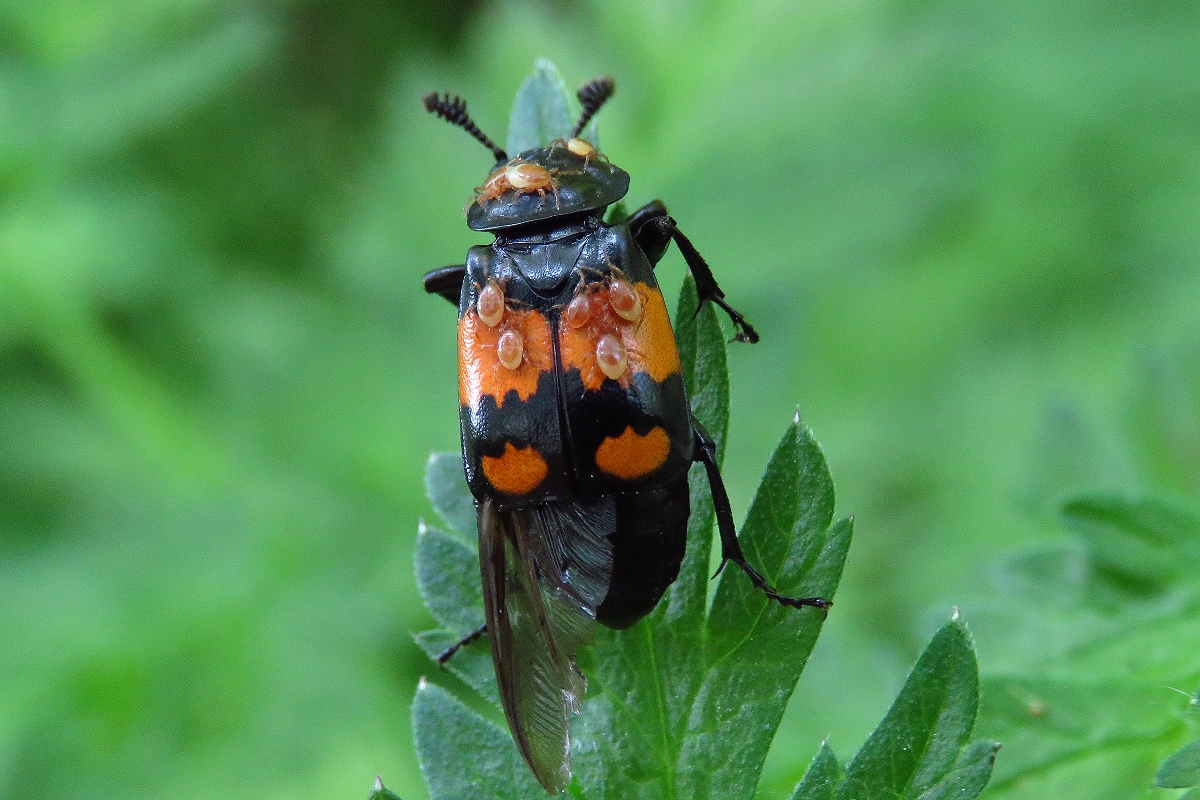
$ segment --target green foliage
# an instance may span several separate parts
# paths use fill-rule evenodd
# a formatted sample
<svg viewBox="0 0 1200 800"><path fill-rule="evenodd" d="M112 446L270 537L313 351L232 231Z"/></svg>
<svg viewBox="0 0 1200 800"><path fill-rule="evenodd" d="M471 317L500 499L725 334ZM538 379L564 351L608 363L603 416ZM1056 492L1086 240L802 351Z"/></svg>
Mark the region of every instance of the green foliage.
<svg viewBox="0 0 1200 800"><path fill-rule="evenodd" d="M835 800L836 792L845 779L845 771L826 742L822 742L819 750L792 796L792 800Z"/></svg>
<svg viewBox="0 0 1200 800"><path fill-rule="evenodd" d="M1173 495L1160 486L1162 475L1178 476L1189 458L1143 417L1133 449L1156 454L1144 459L1147 488L1140 493L1071 489L1055 505L1070 537L1024 549L1003 564L997 580L999 592L971 611L988 649L989 675L985 678L980 730L1005 742L1005 755L988 796L999 798L1042 797L1065 790L1087 797L1149 797L1152 785L1182 789L1195 785L1195 743L1174 751L1189 733L1187 691L1200 682L1200 573L1192 566L1200 562L1200 497ZM1164 405L1150 395L1160 389L1146 384L1135 404L1142 408ZM1200 417L1200 405L1193 405L1193 415L1176 415L1171 424L1193 425ZM1077 437L1065 437L1055 445L1065 450L1081 447ZM1058 480L1075 487L1080 482L1063 473ZM1161 458L1174 451L1185 460Z"/></svg>
<svg viewBox="0 0 1200 800"><path fill-rule="evenodd" d="M484 800L508 800L546 796L544 791L517 752L508 731L486 720L444 690L424 681L419 684L413 704L413 733L420 762L433 798L480 798Z"/></svg>
<svg viewBox="0 0 1200 800"><path fill-rule="evenodd" d="M1006 754L991 797L1036 797L1063 781L1093 787L1099 796L1130 797L1149 789L1156 765L1186 730L1179 714L1180 695L1169 688L1200 682L1200 578L1187 565L1196 563L1200 541L1200 517L1183 505L1159 498L1085 494L1062 503L1063 520L1079 535L1076 541L1028 552L1007 563L1001 579L1008 592L993 605L972 612L994 638L996 618L1033 607L1039 612L1004 624L1014 651L999 656L1000 661L1026 661L1022 667L993 673L985 680L981 730L1005 742ZM1034 640L1042 643L1034 661L1028 648Z"/></svg>
<svg viewBox="0 0 1200 800"><path fill-rule="evenodd" d="M979 700L978 669L965 627L955 619L939 631L917 663L890 711L845 769L838 768L832 754L824 746L810 768L813 778L805 777L793 797L830 797L834 800L888 800L892 798L917 798L921 800L966 799L978 797L987 784L999 745L988 741L970 741Z"/></svg>
<svg viewBox="0 0 1200 800"><path fill-rule="evenodd" d="M1090 665L1067 668L1063 651L1182 591L1187 576L1148 596L1086 580L1087 551L1057 515L1064 497L1113 496L1197 505L1200 282L1197 11L1193 0L1095 3L868 0L862 3L422 2L395 0L228 2L46 0L0 4L0 191L0 796L20 800L65 794L174 800L361 796L364 777L382 772L406 800L426 796L409 735L408 703L428 660L409 635L430 625L412 574L415 520L431 513L420 484L428 453L456 448L453 310L418 287L423 270L457 262L473 243L460 211L491 165L486 150L422 112L420 95L438 89L463 95L483 128L501 142L513 92L539 54L561 63L571 84L607 72L619 89L600 117L606 154L632 175L630 208L660 196L764 339L731 359L733 403L724 472L740 519L785 421L799 404L839 476L838 498L864 525L827 626L786 713L759 784L767 800L789 796L823 737L847 755L866 738L951 604L964 607L984 668L983 730L993 701L1064 758L1022 776L1031 797L1136 797L1168 756L1196 737L1183 698L1200 676L1093 681ZM1031 572L1000 569L1002 603L964 601L1012 549ZM1012 675L1074 695L1069 706L988 683ZM1157 616L1140 629L1148 653L1164 649ZM670 252L660 267L665 285L678 285L682 261ZM1020 754L1008 738L997 769L1016 770ZM1181 663L1193 640L1168 624ZM1091 587L1111 596L1072 604ZM1108 732L1138 736L1127 751Z"/></svg>
<svg viewBox="0 0 1200 800"><path fill-rule="evenodd" d="M538 58L533 72L518 89L511 113L506 149L511 158L524 151L546 146L556 139L570 138L580 111L579 104L555 65L547 59ZM597 120L592 119L581 134L598 148Z"/></svg>
<svg viewBox="0 0 1200 800"><path fill-rule="evenodd" d="M571 96L556 66L547 60L538 58L534 73L523 82L516 95L510 120L506 149L511 158L524 151L546 146L552 141L569 137L573 129L573 121L568 106Z"/></svg>
<svg viewBox="0 0 1200 800"><path fill-rule="evenodd" d="M1156 765L1186 730L1179 714L1180 695L1169 688L1200 681L1200 580L1185 565L1194 562L1198 517L1158 499L1089 496L1071 499L1062 505L1065 519L1081 536L1083 542L1029 552L1006 564L1002 579L1009 592L991 606L972 611L990 637L995 637L997 617L1033 607L1039 612L1005 624L1013 651L997 655L1000 661L1025 661L1021 667L993 672L985 680L981 730L1005 742L1006 751L991 797L1042 797L1049 788L1070 784L1095 790L1100 797L1133 797L1149 789ZM1033 660L1031 650L1018 651L1036 641L1042 644ZM1128 561L1112 558L1121 550L1130 554ZM1169 528L1157 524L1172 519Z"/></svg>
<svg viewBox="0 0 1200 800"><path fill-rule="evenodd" d="M939 631L918 662L888 714L848 766L843 768L825 742L792 796L792 800L857 800L907 798L968 800L979 796L988 782L999 745L988 741L969 742L979 699L978 674L965 626L954 620Z"/></svg>

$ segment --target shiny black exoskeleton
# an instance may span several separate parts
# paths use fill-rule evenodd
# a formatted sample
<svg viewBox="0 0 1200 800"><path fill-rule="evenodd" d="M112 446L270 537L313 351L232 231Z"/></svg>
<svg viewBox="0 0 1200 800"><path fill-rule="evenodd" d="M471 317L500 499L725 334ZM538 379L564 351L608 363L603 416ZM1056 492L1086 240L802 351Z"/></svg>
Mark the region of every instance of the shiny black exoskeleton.
<svg viewBox="0 0 1200 800"><path fill-rule="evenodd" d="M745 561L711 441L691 415L669 316L652 270L674 240L695 278L700 301L716 303L732 317L738 341L757 342L758 334L725 300L710 268L657 200L622 220L604 222L605 209L626 195L630 177L578 135L615 88L610 78L585 83L578 95L584 110L572 136L511 158L478 129L459 98L426 96L426 109L467 130L492 151L497 163L466 211L470 229L495 234L493 243L470 248L465 263L427 273L424 288L457 304L459 311L459 398L464 466L477 507L486 625L443 654L443 662L460 646L488 632L503 706L518 748L545 789L559 792L569 780L569 716L583 697L584 681L575 663L576 648L591 642L595 621L616 628L629 627L650 612L677 575L685 548L689 504L688 469L693 462L703 462L712 492L725 561L737 563L758 590L785 605L828 608L823 598L790 598L779 594Z"/></svg>

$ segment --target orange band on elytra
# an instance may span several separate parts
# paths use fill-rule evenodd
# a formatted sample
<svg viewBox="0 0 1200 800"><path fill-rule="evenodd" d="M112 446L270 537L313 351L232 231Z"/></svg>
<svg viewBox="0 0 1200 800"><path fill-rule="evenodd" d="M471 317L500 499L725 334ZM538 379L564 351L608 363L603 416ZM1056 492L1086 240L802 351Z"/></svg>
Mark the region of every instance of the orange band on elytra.
<svg viewBox="0 0 1200 800"><path fill-rule="evenodd" d="M623 480L632 480L646 475L654 471L665 462L669 454L671 445L669 437L663 428L656 426L643 436L636 433L630 425L618 437L608 437L600 444L595 454L596 464L603 472Z"/></svg>
<svg viewBox="0 0 1200 800"><path fill-rule="evenodd" d="M661 382L671 375L681 371L679 356L664 299L658 288L640 282L634 286L641 299L644 311L640 319L633 321L621 317L612 307L607 287L602 286L591 291L588 318L581 326L564 325L559 328L563 370L578 369L586 389L598 391L607 377L597 360L596 347L603 337L610 334L618 338L626 354L628 367L617 380L626 388L633 373L644 372L657 382Z"/></svg>
<svg viewBox="0 0 1200 800"><path fill-rule="evenodd" d="M502 321L494 327L486 325L473 308L464 314L459 325L459 373L460 403L476 409L484 395L494 396L498 407L502 407L507 392L515 390L520 401L527 401L536 391L540 374L553 368L553 356L549 320L537 310L514 310L510 308L504 312ZM500 358L500 339L508 330L518 334L521 345L519 360L515 368L506 367Z"/></svg>
<svg viewBox="0 0 1200 800"><path fill-rule="evenodd" d="M502 493L513 495L522 495L530 492L542 483L548 473L548 465L541 455L532 447L517 448L506 441L503 454L498 457L482 456L482 470L489 483Z"/></svg>

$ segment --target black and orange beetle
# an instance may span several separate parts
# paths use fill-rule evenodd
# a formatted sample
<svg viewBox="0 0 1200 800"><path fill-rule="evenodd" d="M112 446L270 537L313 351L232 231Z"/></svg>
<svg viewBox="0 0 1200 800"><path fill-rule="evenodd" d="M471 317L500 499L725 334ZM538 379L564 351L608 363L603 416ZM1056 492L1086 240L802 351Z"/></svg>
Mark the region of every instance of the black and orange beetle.
<svg viewBox="0 0 1200 800"><path fill-rule="evenodd" d="M616 224L603 222L605 208L625 196L630 177L578 136L615 89L612 79L604 77L587 82L577 94L584 110L571 137L511 158L472 122L461 99L431 94L423 98L426 109L467 131L494 153L496 164L466 211L470 229L495 234L492 244L470 247L465 264L434 270L424 277L425 289L458 305L459 395L464 468L477 510L486 625L440 656L442 663L461 645L488 633L503 708L519 750L546 791L560 792L570 779L569 718L583 697L584 680L575 662L577 648L593 641L595 622L619 629L633 625L652 610L678 573L684 553L689 506L688 470L693 462L703 462L712 492L725 562L733 562L771 599L790 606L829 607L824 598L790 598L777 593L746 560L739 545L726 491L717 467L714 444L691 415L671 322L653 270L672 240L679 247L696 282L699 298L722 307L735 324L737 341L758 341L750 324L726 302L708 265L657 200Z"/></svg>

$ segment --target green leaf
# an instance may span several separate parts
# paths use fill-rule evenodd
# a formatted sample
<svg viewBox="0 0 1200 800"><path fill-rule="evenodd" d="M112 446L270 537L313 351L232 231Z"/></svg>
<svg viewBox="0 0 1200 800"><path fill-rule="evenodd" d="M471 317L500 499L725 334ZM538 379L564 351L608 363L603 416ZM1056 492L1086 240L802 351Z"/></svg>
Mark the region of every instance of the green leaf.
<svg viewBox="0 0 1200 800"><path fill-rule="evenodd" d="M605 223L610 226L619 224L627 220L629 216L628 209L624 201L618 201L611 205L605 217Z"/></svg>
<svg viewBox="0 0 1200 800"><path fill-rule="evenodd" d="M434 508L455 534L450 534L422 523L419 527L414 560L418 587L425 605L441 627L416 634L414 640L432 660L484 623L473 497L467 488L460 454L434 453L428 461L425 478L426 490ZM444 667L494 704L499 702L489 644L485 638L457 651Z"/></svg>
<svg viewBox="0 0 1200 800"><path fill-rule="evenodd" d="M793 610L767 600L735 566L728 566L722 575L705 627L707 643L703 662L707 667L690 712L689 731L680 760L692 768L681 775L682 797L712 789L719 797L751 797L762 764L785 707L825 619L816 609ZM741 536L747 558L783 591L804 596L833 597L851 539L852 523L844 519L829 529L829 515L806 515L805 511L832 500L830 484L806 479L813 474L824 474L824 460L808 430L794 423L780 442L749 514Z"/></svg>
<svg viewBox="0 0 1200 800"><path fill-rule="evenodd" d="M520 757L508 732L487 721L444 690L421 680L412 707L414 738L419 762L426 779L432 800L509 800L544 797L545 793Z"/></svg>
<svg viewBox="0 0 1200 800"><path fill-rule="evenodd" d="M810 431L801 425L797 416L773 454L749 511L739 539L747 558L781 592L805 596L819 595L798 583L809 569L824 543L822 534L832 522L834 499L833 486L824 457ZM728 630L748 630L759 624L773 626L790 615L784 607L771 603L760 592L744 593L750 581L740 570L730 569L722 574L710 618L710 626ZM748 596L750 604L742 602Z"/></svg>
<svg viewBox="0 0 1200 800"><path fill-rule="evenodd" d="M512 110L506 148L507 153L513 158L523 151L546 146L554 139L570 137L575 125L568 109L572 96L568 91L565 83L556 66L543 57L536 60L534 73L524 81L518 90Z"/></svg>
<svg viewBox="0 0 1200 800"><path fill-rule="evenodd" d="M1167 759L1160 768L1155 779L1155 785L1162 788L1186 788L1200 785L1200 739L1186 745Z"/></svg>
<svg viewBox="0 0 1200 800"><path fill-rule="evenodd" d="M921 794L917 800L961 800L978 797L989 782L1000 745L990 741L978 741L972 743L963 749L951 770L935 785Z"/></svg>
<svg viewBox="0 0 1200 800"><path fill-rule="evenodd" d="M469 646L460 648L446 664L444 669L459 678L485 699L494 704L500 703L491 656L490 644L485 636ZM436 660L440 654L460 641L461 636L445 629L436 629L415 634L414 639L423 652L432 660Z"/></svg>
<svg viewBox="0 0 1200 800"><path fill-rule="evenodd" d="M983 681L983 700L981 706L981 727L988 735L1004 742L1006 756L996 774L997 781L1002 783L1037 770L1068 762L1110 748L1123 748L1138 740L1155 740L1172 730L1171 709L1178 703L1158 686L1142 685L1118 678L1089 680L1077 674L1063 679L1013 675L989 677Z"/></svg>
<svg viewBox="0 0 1200 800"><path fill-rule="evenodd" d="M915 800L968 800L979 796L988 783L999 745L989 741L969 741L979 700L977 666L965 627L954 619L937 634L919 660L891 710L844 771L825 742L792 796L794 800L843 800L911 798Z"/></svg>
<svg viewBox="0 0 1200 800"><path fill-rule="evenodd" d="M415 557L417 583L426 606L441 628L416 634L415 640L425 653L435 660L438 655L483 624L482 594L477 547L458 538L422 524L419 528ZM499 703L488 642L483 639L470 646L459 650L445 667L493 703ZM433 473L435 462L431 459L426 484L433 485L439 480ZM466 492L465 483L455 491Z"/></svg>
<svg viewBox="0 0 1200 800"><path fill-rule="evenodd" d="M698 298L694 281L689 274L682 285L675 318L675 333L685 378L685 384L695 417L717 445L719 463L723 455L728 423L729 389L725 339L712 304L708 303L697 312Z"/></svg>
<svg viewBox="0 0 1200 800"><path fill-rule="evenodd" d="M466 484L462 457L460 453L432 453L427 464L425 479L426 492L435 510L451 532L470 544L476 542L476 513L473 499Z"/></svg>
<svg viewBox="0 0 1200 800"><path fill-rule="evenodd" d="M793 794L790 800L833 800L837 788L845 778L845 772L826 742L822 742L819 750Z"/></svg>
<svg viewBox="0 0 1200 800"><path fill-rule="evenodd" d="M997 749L992 743L976 743L960 758L972 732L979 701L979 682L976 662L965 627L955 619L937 633L917 663L891 709L848 766L846 779L835 796L840 800L861 800L949 796L945 779L956 785L981 790L991 769L990 754L983 764L985 748Z"/></svg>
<svg viewBox="0 0 1200 800"><path fill-rule="evenodd" d="M1178 578L1200 555L1200 518L1189 510L1158 498L1131 498L1107 495L1077 497L1063 504L1062 513L1069 526L1088 542L1093 563L1132 592L1145 593L1157 591Z"/></svg>
<svg viewBox="0 0 1200 800"><path fill-rule="evenodd" d="M398 796L383 785L381 777L377 777L371 793L367 800L401 800Z"/></svg>
<svg viewBox="0 0 1200 800"><path fill-rule="evenodd" d="M442 626L461 635L465 635L483 623L483 616L476 610L482 607L482 594L477 550L463 542L435 528L421 525L418 530L415 561L418 587L429 611Z"/></svg>
<svg viewBox="0 0 1200 800"><path fill-rule="evenodd" d="M1183 733L1179 697L1163 687L1192 684L1200 670L1195 654L1200 651L1200 575L1189 567L1200 559L1200 515L1178 499L1146 494L1104 493L1077 493L1060 504L1061 517L1076 537L1071 544L1040 545L1017 554L999 573L1001 594L972 611L977 630L985 630L997 672L985 679L979 726L982 734L1005 742L1005 754L992 783L993 796L1019 798L1049 796L1066 784L1089 796L1125 797L1144 789L1154 781L1153 765L1162 763Z"/></svg>

